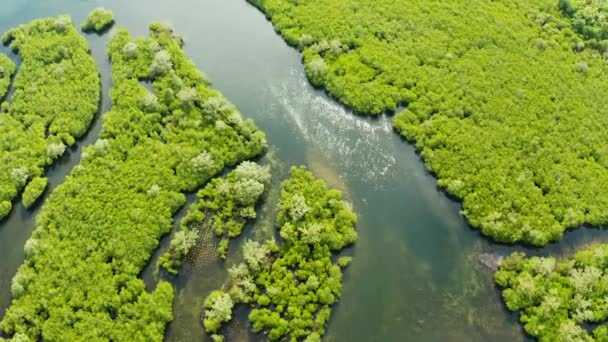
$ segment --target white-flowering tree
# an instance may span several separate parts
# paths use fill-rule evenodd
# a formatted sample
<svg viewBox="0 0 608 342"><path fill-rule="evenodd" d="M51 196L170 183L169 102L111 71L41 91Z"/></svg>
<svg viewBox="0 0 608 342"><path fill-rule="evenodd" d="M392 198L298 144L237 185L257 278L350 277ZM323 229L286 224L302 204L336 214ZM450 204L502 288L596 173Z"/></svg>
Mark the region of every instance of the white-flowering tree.
<svg viewBox="0 0 608 342"><path fill-rule="evenodd" d="M216 333L221 327L223 323L229 322L232 318L232 312L234 305L234 303L230 295L220 290L212 292L206 299L204 305L206 310L204 316L203 323L207 332L217 337L213 340L224 340L220 335L216 335Z"/></svg>
<svg viewBox="0 0 608 342"><path fill-rule="evenodd" d="M143 110L147 112L153 112L158 111L159 107L159 103L158 99L156 95L150 92L145 93L140 99L140 102Z"/></svg>
<svg viewBox="0 0 608 342"><path fill-rule="evenodd" d="M132 42L127 42L129 43L126 43L122 50L125 57L129 59L134 58L137 56L138 51L138 47L136 43Z"/></svg>
<svg viewBox="0 0 608 342"><path fill-rule="evenodd" d="M258 199L264 191L264 185L256 180L249 178L245 178L237 181L235 185L235 198L240 205L245 206L250 206L255 204Z"/></svg>
<svg viewBox="0 0 608 342"><path fill-rule="evenodd" d="M184 103L189 105L193 103L194 103L198 96L195 88L189 87L185 87L187 88L182 88L177 94L177 98Z"/></svg>
<svg viewBox="0 0 608 342"><path fill-rule="evenodd" d="M14 168L11 172L11 179L17 183L18 183L19 187L24 186L27 181L29 177L29 171L27 167L17 167L19 168Z"/></svg>
<svg viewBox="0 0 608 342"><path fill-rule="evenodd" d="M156 76L163 75L170 71L173 67L171 56L169 52L165 50L159 50L155 55L149 70L151 75Z"/></svg>
<svg viewBox="0 0 608 342"><path fill-rule="evenodd" d="M237 179L252 179L266 185L270 184L271 177L270 168L266 166L262 166L254 162L249 161L245 161L238 165L234 172Z"/></svg>
<svg viewBox="0 0 608 342"><path fill-rule="evenodd" d="M293 196L291 204L288 210L289 215L290 215L294 222L300 220L310 211L310 207L306 204L306 199L303 195L298 193Z"/></svg>
<svg viewBox="0 0 608 342"><path fill-rule="evenodd" d="M317 222L314 223L306 224L299 228L301 236L302 241L308 244L315 244L321 242L321 234L325 231L325 227L321 224Z"/></svg>
<svg viewBox="0 0 608 342"><path fill-rule="evenodd" d="M256 271L260 270L261 266L267 262L269 257L270 251L265 245L261 244L257 241L247 240L243 247L243 256L245 261L250 269Z"/></svg>
<svg viewBox="0 0 608 342"><path fill-rule="evenodd" d="M94 147L95 151L99 154L103 154L107 153L108 147L109 149L110 144L109 140L105 139L99 139L95 142Z"/></svg>
<svg viewBox="0 0 608 342"><path fill-rule="evenodd" d="M306 70L311 82L316 86L322 85L325 78L329 70L328 66L323 58L319 56L316 56L309 61L306 65Z"/></svg>
<svg viewBox="0 0 608 342"><path fill-rule="evenodd" d="M47 157L53 160L54 160L63 155L66 149L66 146L62 143L49 143L51 144L47 145L46 150Z"/></svg>

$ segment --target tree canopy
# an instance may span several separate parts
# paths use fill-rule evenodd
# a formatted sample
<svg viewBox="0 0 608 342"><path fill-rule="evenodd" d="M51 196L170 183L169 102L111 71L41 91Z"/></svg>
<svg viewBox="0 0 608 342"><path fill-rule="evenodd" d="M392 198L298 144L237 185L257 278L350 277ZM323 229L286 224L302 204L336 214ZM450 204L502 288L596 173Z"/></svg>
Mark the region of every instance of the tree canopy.
<svg viewBox="0 0 608 342"><path fill-rule="evenodd" d="M16 68L15 64L8 56L4 54L0 54L0 104L7 94L10 85L11 79L15 72Z"/></svg>
<svg viewBox="0 0 608 342"><path fill-rule="evenodd" d="M496 283L503 288L503 297L507 306L511 310L520 312L520 319L524 325L526 332L542 341L608 341L608 325L601 324L594 328L591 336L585 326L592 323L605 323L608 318L608 304L606 300L608 293L608 245L598 245L575 254L572 258L558 262L555 258L525 257L524 253L515 253L503 261L499 270L495 275Z"/></svg>
<svg viewBox="0 0 608 342"><path fill-rule="evenodd" d="M266 149L265 135L249 120L242 120L238 111L218 92L208 88L208 82L181 49L181 41L174 37L170 29L154 23L150 28L150 37L135 39L123 28L110 41L108 50L112 66L113 88L111 92L112 110L104 114L103 127L98 141L84 149L81 161L62 184L56 188L43 206L36 220L36 228L25 248L27 256L13 280L13 300L2 321L0 327L10 337L49 341L70 340L162 341L166 323L172 319L173 288L169 283L161 281L153 292L148 292L142 280L138 276L158 246L159 239L171 230L173 214L185 203L184 192L199 188L226 166L233 166L242 160L255 157ZM164 61L168 67L161 75L150 70L161 50L169 58ZM184 88L196 89L194 101L184 102L174 95ZM151 92L139 83L143 80L152 81L155 101L151 106L142 102ZM222 129L216 129L216 121L226 122ZM15 178L24 179L24 172L15 172ZM211 107L206 105L209 100L222 105ZM75 92L67 92L72 98Z"/></svg>
<svg viewBox="0 0 608 342"><path fill-rule="evenodd" d="M565 230L586 224L599 225L608 223L608 166L607 131L608 83L604 80L608 70L602 47L605 42L606 2L581 0L429 1L373 1L351 0L323 1L258 0L257 4L289 44L301 49L306 71L312 83L325 88L333 96L360 113L377 114L407 105L394 119L394 130L415 144L426 165L438 177L438 185L463 201L463 211L471 224L497 241L543 245L561 238ZM583 49L580 40L599 45L599 49Z"/></svg>
<svg viewBox="0 0 608 342"><path fill-rule="evenodd" d="M574 0L559 0L559 7L562 12L570 21L570 25L579 35L578 40L575 36L572 39L573 48L580 51L586 47L586 46L598 50L606 56L608 52L608 22L606 19L608 15L608 4L604 1Z"/></svg>
<svg viewBox="0 0 608 342"><path fill-rule="evenodd" d="M341 297L342 281L341 267L349 265L346 257L336 264L331 258L356 241L357 235L354 226L357 219L347 203L343 201L341 193L336 190L330 190L322 180L317 180L307 169L293 167L289 178L282 183L276 225L281 237L280 246L273 240L262 242L247 240L243 247L244 263L232 266L229 270L231 277L231 286L228 292L221 290L215 291L206 299L203 323L206 330L216 342L224 339L219 333L223 325L232 319L231 311L236 304L244 304L251 308L249 318L254 332L262 332L271 340L293 340L320 341L331 313L331 307Z"/></svg>
<svg viewBox="0 0 608 342"><path fill-rule="evenodd" d="M212 230L217 238L222 238L218 250L221 258L225 259L229 243L229 239L239 237L246 223L256 218L256 205L270 185L270 172L268 167L263 167L253 162L245 161L237 166L234 171L230 172L226 178L217 177L212 180L202 189L197 194L197 201L188 208L188 214L181 220L180 231L175 234L170 243L169 250L159 258L158 264L172 274L176 274L184 258L196 244L199 236L203 234L204 230Z"/></svg>
<svg viewBox="0 0 608 342"><path fill-rule="evenodd" d="M77 32L68 15L55 18L40 19L7 31L2 37L3 42L10 45L20 55L22 62L13 82L14 93L11 97L11 103L6 102L1 105L2 117L0 128L0 191L0 219L8 215L12 207L12 201L30 180L42 176L45 167L50 165L64 153L66 146L72 146L77 138L81 137L86 133L99 106L100 96L100 80L96 63L89 53L88 42ZM11 75L15 72L15 65L5 56L0 55L0 99L4 98ZM37 193L29 192L30 196Z"/></svg>
<svg viewBox="0 0 608 342"><path fill-rule="evenodd" d="M100 33L112 26L114 23L114 18L113 13L109 10L102 7L99 7L90 12L85 22L82 24L81 29L86 32L95 32Z"/></svg>

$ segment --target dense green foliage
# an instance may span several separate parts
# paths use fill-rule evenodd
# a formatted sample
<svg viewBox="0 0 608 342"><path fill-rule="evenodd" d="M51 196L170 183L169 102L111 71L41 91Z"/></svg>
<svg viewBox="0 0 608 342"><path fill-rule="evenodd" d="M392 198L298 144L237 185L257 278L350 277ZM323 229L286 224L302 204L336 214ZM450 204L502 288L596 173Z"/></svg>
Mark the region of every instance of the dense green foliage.
<svg viewBox="0 0 608 342"><path fill-rule="evenodd" d="M3 112L0 127L0 190L0 220L10 212L12 206L11 202L30 180L42 175L45 167L61 156L67 146L73 145L76 139L85 134L98 108L100 96L100 80L95 62L90 55L87 42L76 30L67 16L62 16L55 18L41 19L8 31L2 37L5 44L10 43L12 48L18 51L23 61L13 83L15 89L10 106L2 105ZM4 64L6 74L15 69L13 65L0 56L0 64ZM4 86L5 78L0 78L0 87Z"/></svg>
<svg viewBox="0 0 608 342"><path fill-rule="evenodd" d="M520 318L527 332L543 341L608 341L608 325L602 324L593 329L593 339L584 327L589 323L604 323L608 318L608 245L599 245L579 252L570 259L558 263L554 258L531 257L526 259L524 253L515 253L503 261L495 277L497 284L504 288L503 297L509 310L520 311Z"/></svg>
<svg viewBox="0 0 608 342"><path fill-rule="evenodd" d="M266 148L265 136L250 121L242 121L238 112L216 91L209 89L206 81L173 38L170 30L158 25L151 25L151 38L134 39L122 28L109 43L109 53L112 64L113 88L111 92L112 110L104 115L103 127L98 142L84 149L81 163L75 167L64 183L56 188L45 203L36 221L36 229L25 247L27 258L12 281L13 301L0 325L3 331L10 335L48 341L161 341L166 323L172 319L173 289L169 283L161 281L152 293L147 292L144 283L138 276L158 245L159 239L171 230L173 214L186 202L183 192L200 187L223 168L259 154ZM192 88L193 97L187 101L173 95ZM154 95L139 83L143 78L153 83ZM162 72L152 68L162 61ZM216 128L219 121L225 122L221 129Z"/></svg>
<svg viewBox="0 0 608 342"><path fill-rule="evenodd" d="M13 61L9 57L4 54L0 54L0 104L5 97L9 89L10 84L12 76L15 72L16 67Z"/></svg>
<svg viewBox="0 0 608 342"><path fill-rule="evenodd" d="M317 0L306 1L258 0L258 5L272 21L287 42L301 49L307 73L313 83L326 88L329 93L359 112L376 114L407 103L408 107L394 118L394 129L415 143L428 168L438 176L438 184L451 194L463 200L463 211L473 226L481 228L483 233L501 242L523 242L540 246L560 239L566 229L580 226L585 223L596 225L608 223L608 150L604 142L608 140L606 109L608 105L607 63L594 49L575 51L572 44L581 38L564 16L557 0L456 1L452 0L409 1ZM576 6L604 1L572 1ZM602 13L595 17L605 23Z"/></svg>
<svg viewBox="0 0 608 342"><path fill-rule="evenodd" d="M598 50L603 53L608 53L608 2L600 0L559 0L559 7L564 15L570 20L571 27L579 34L582 39L572 39L573 46L578 52L588 46Z"/></svg>
<svg viewBox="0 0 608 342"><path fill-rule="evenodd" d="M245 262L234 266L229 270L232 280L232 286L228 292L216 291L211 294L205 305L204 325L207 332L213 335L214 340L222 340L218 333L222 325L231 319L230 312L235 303L244 303L252 308L249 318L254 332L263 332L271 340L293 340L320 341L331 313L331 305L337 302L341 295L342 277L341 266L346 267L350 261L347 257L336 264L331 260L333 255L355 242L357 234L354 228L356 217L338 190L328 190L324 182L316 179L305 168L292 168L290 178L283 182L276 224L282 240L280 247L273 240L262 243L249 240L244 244L243 255Z"/></svg>
<svg viewBox="0 0 608 342"><path fill-rule="evenodd" d="M196 243L199 236L203 231L208 229L212 230L217 237L222 238L218 250L221 258L225 260L230 238L238 237L241 233L243 228L248 221L256 218L255 205L269 186L271 177L268 167L262 167L255 163L246 161L242 163L225 178L215 178L199 191L197 201L189 208L186 216L182 219L180 229L171 240L169 250L159 258L158 264L171 273L176 274L185 256Z"/></svg>
<svg viewBox="0 0 608 342"><path fill-rule="evenodd" d="M114 18L113 14L110 10L100 7L90 12L85 22L82 24L81 29L86 32L95 32L100 33L109 28L114 22Z"/></svg>
<svg viewBox="0 0 608 342"><path fill-rule="evenodd" d="M25 189L22 195L22 199L23 205L27 208L31 207L43 193L47 186L48 182L47 178L41 177L37 177L32 179Z"/></svg>

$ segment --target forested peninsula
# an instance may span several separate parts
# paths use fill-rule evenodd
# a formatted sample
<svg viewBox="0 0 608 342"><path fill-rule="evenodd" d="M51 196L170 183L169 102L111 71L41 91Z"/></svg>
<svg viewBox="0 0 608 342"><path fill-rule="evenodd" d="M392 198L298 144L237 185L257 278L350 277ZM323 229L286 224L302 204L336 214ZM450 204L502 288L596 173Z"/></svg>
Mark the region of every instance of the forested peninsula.
<svg viewBox="0 0 608 342"><path fill-rule="evenodd" d="M2 119L0 125L0 165L0 220L8 215L12 208L12 202L25 187L23 201L26 206L32 205L47 185L44 176L44 169L63 155L67 147L74 145L75 141L86 133L99 107L100 95L100 79L96 64L90 55L87 41L79 34L73 25L69 16L36 20L8 31L2 37L2 41L20 54L22 62L13 82L14 92L9 100L5 98L15 67L14 63L4 55L0 55L0 100L6 100L0 106Z"/></svg>
<svg viewBox="0 0 608 342"><path fill-rule="evenodd" d="M471 224L496 241L542 245L561 239L566 229L589 224L595 226L608 223L608 150L605 146L608 136L606 110L608 103L606 48L608 44L605 21L606 5L596 1L573 0L439 1L372 1L354 0L322 1L256 0L256 5L264 12L287 42L301 50L306 72L312 84L324 88L334 97L360 114L379 114L385 111L395 111L401 104L408 107L394 117L394 129L405 138L414 142L428 169L436 175L440 187L463 201L463 211Z"/></svg>
<svg viewBox="0 0 608 342"><path fill-rule="evenodd" d="M12 282L13 301L0 325L5 334L21 340L133 340L162 341L166 323L172 319L173 288L169 283L161 281L152 293L147 292L139 274L158 245L160 237L169 232L174 214L185 202L184 192L195 190L225 168L261 154L266 148L266 137L250 120L243 120L238 112L220 93L209 88L207 80L181 50L181 39L174 37L171 30L154 23L150 28L150 37L134 39L125 29L118 30L109 44L108 53L112 63L112 110L104 114L103 128L98 141L84 150L80 164L75 167L64 183L57 187L46 201L36 221L36 229L25 247L26 259ZM63 23L62 18L34 22L46 29L59 30L57 23ZM28 45L22 45L23 29L9 32L22 51L27 52ZM51 132L72 128L66 120L58 129L56 119L50 127ZM53 40L32 40L38 48L53 45ZM152 82L154 92L150 92L141 82ZM20 71L28 70L24 62ZM68 20L68 31L74 31ZM30 96L28 103L36 103ZM46 72L40 77L50 77ZM13 103L19 98L16 93Z"/></svg>

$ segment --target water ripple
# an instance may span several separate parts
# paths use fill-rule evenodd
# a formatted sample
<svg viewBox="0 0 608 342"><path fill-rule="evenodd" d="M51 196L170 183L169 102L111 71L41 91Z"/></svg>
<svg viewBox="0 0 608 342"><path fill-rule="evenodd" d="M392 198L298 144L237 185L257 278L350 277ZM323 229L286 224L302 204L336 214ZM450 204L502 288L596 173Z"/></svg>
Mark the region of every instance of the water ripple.
<svg viewBox="0 0 608 342"><path fill-rule="evenodd" d="M366 182L371 182L382 188L390 183L385 180L396 176L396 162L393 140L389 138L392 133L391 120L386 116L376 119L357 116L332 99L318 91L313 91L308 82L302 74L302 70L294 68L290 73L290 77L281 83L270 85L270 93L282 107L279 112L287 116L290 122L302 135L307 145L314 147L329 160L335 162L342 178L359 178Z"/></svg>

